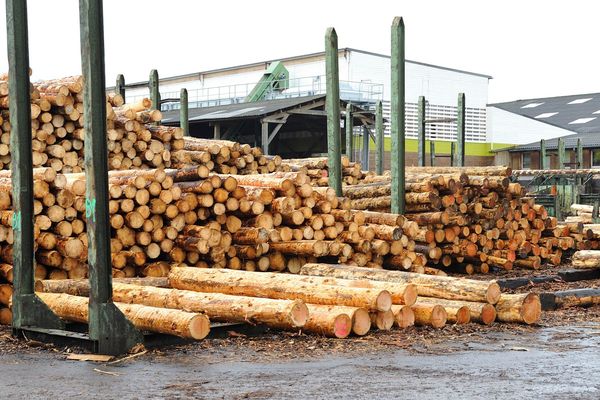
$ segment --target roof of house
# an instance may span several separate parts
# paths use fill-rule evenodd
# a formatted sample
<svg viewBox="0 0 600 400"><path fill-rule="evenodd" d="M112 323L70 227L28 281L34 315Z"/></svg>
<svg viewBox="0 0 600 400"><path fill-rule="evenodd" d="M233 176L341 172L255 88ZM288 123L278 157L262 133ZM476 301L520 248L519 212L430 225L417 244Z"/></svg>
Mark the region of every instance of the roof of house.
<svg viewBox="0 0 600 400"><path fill-rule="evenodd" d="M595 133L600 135L600 93L590 93L588 94L583 94L553 97L520 100L509 102L489 104L488 107L494 107L564 129L577 133L583 134L588 133Z"/></svg>
<svg viewBox="0 0 600 400"><path fill-rule="evenodd" d="M325 55L324 51L318 52L282 58L244 64L228 67L191 73L168 77L160 78L161 82L175 81L181 79L197 77L199 80L202 75L217 73L246 68L251 68L264 65L265 67L276 61L291 61ZM468 71L410 60L405 61L409 63L445 70L492 79L492 76ZM338 50L339 53L354 52L376 56L390 59L390 56L382 54L346 47ZM148 80L144 81L126 84L127 88L147 86ZM108 90L113 90L114 86L106 88Z"/></svg>
<svg viewBox="0 0 600 400"><path fill-rule="evenodd" d="M600 148L600 134L595 132L588 132L586 133L578 133L561 137L564 140L566 149L571 149L576 148L578 139L580 139L583 148ZM499 151L502 151L508 150L510 152L540 151L540 141L516 146L507 149L503 149ZM545 140L546 150L558 150L558 138Z"/></svg>
<svg viewBox="0 0 600 400"><path fill-rule="evenodd" d="M190 123L199 122L205 122L231 120L254 118L259 118L287 111L291 109L318 102L325 99L326 95L315 95L313 96L297 97L268 100L256 102L250 102L208 107L188 109L188 118ZM162 122L167 123L179 122L179 110L164 111ZM353 109L358 111L362 111L361 114L370 119L374 118L373 113L364 111L357 106L352 105ZM346 101L340 100L341 107L346 105Z"/></svg>

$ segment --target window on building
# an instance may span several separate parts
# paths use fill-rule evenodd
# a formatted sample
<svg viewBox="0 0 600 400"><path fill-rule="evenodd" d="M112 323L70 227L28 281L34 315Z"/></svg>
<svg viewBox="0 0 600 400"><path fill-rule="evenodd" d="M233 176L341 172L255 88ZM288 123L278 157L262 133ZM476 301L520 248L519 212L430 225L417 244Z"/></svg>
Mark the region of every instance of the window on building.
<svg viewBox="0 0 600 400"><path fill-rule="evenodd" d="M596 169L600 169L600 149L596 150L592 150L591 165L591 167Z"/></svg>
<svg viewBox="0 0 600 400"><path fill-rule="evenodd" d="M526 153L522 153L522 169L531 169L531 161L532 163L531 157L531 153L527 152Z"/></svg>

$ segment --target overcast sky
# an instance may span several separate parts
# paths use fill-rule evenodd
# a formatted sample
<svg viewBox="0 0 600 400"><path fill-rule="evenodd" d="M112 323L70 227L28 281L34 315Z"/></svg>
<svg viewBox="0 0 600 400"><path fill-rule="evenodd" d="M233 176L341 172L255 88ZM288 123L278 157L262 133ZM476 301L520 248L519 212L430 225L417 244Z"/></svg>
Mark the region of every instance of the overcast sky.
<svg viewBox="0 0 600 400"><path fill-rule="evenodd" d="M106 71L108 85L112 85L117 73L124 73L128 82L146 80L151 68L157 68L162 77L313 52L323 51L325 28L334 25L339 35L339 46L390 54L390 25L395 15L403 16L406 24L406 55L408 59L491 75L489 102L600 91L600 84L595 79L600 69L600 59L596 47L600 30L598 20L599 2L578 0L562 1L509 0L489 1L364 0L330 1L323 0L262 1L104 0ZM58 77L80 73L78 0L29 0L30 63L34 73L33 79ZM0 71L7 71L5 7L1 7L0 23Z"/></svg>

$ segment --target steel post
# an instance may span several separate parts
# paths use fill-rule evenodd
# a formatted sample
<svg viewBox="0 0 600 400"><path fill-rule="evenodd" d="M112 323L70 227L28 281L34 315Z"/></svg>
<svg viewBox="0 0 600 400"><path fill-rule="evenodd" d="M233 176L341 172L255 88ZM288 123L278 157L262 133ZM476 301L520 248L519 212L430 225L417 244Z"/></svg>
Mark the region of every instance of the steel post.
<svg viewBox="0 0 600 400"><path fill-rule="evenodd" d="M463 167L465 164L465 120L466 122L465 113L465 94L460 92L458 96L457 113L457 136L454 167L455 166Z"/></svg>
<svg viewBox="0 0 600 400"><path fill-rule="evenodd" d="M430 140L430 166L435 166L435 160L436 156L435 151L435 142L434 140Z"/></svg>
<svg viewBox="0 0 600 400"><path fill-rule="evenodd" d="M548 169L547 159L546 148L546 143L544 139L541 139L540 144L540 160L539 165L540 163L540 169L543 170Z"/></svg>
<svg viewBox="0 0 600 400"><path fill-rule="evenodd" d="M558 161L559 169L564 169L565 165L565 144L563 139L562 138L558 138L557 140L558 142L557 146L558 150Z"/></svg>
<svg viewBox="0 0 600 400"><path fill-rule="evenodd" d="M189 133L188 102L188 93L186 88L182 88L180 92L180 126L183 130L184 136L190 136Z"/></svg>
<svg viewBox="0 0 600 400"><path fill-rule="evenodd" d="M12 324L14 333L18 335L21 328L32 326L47 328L61 328L63 324L34 293L34 246L33 177L31 129L30 94L28 39L27 3L23 0L6 0L7 41L9 72L9 104L11 129L10 142L12 162L11 170L12 178L12 205L13 209L12 224L14 238L13 245L13 273Z"/></svg>
<svg viewBox="0 0 600 400"><path fill-rule="evenodd" d="M329 186L333 188L338 196L342 196L341 177L341 149L340 116L339 74L338 59L338 40L336 32L334 28L328 28L325 36L326 58L326 96L327 130L328 164L329 182Z"/></svg>
<svg viewBox="0 0 600 400"><path fill-rule="evenodd" d="M404 213L405 205L405 27L402 17L395 17L392 24L391 31L391 174L392 178L391 193L391 212L400 214Z"/></svg>
<svg viewBox="0 0 600 400"><path fill-rule="evenodd" d="M79 0L82 69L84 80L83 101L85 118L84 125L84 151L86 178L86 219L88 243L88 260L90 284L89 315L89 336L95 343L95 351L104 354L122 354L143 340L141 335L116 307L112 301L112 266L110 248L110 229L108 207L108 162L107 158L105 74L103 26L103 0Z"/></svg>
<svg viewBox="0 0 600 400"><path fill-rule="evenodd" d="M161 102L159 87L159 77L158 73L156 69L152 69L149 75L148 87L149 89L150 97L152 104L152 109L160 110L161 108L160 102Z"/></svg>
<svg viewBox="0 0 600 400"><path fill-rule="evenodd" d="M426 115L426 104L424 96L419 96L418 103L418 155L418 166L425 167L425 157L426 127L425 121Z"/></svg>
<svg viewBox="0 0 600 400"><path fill-rule="evenodd" d="M382 102L383 101L379 100L376 105L376 173L380 175L383 174L384 154L384 132L383 115Z"/></svg>
<svg viewBox="0 0 600 400"><path fill-rule="evenodd" d="M353 131L353 124L352 107L349 102L346 107L345 122L346 147L346 155L350 161L354 161L354 150L353 146L354 142Z"/></svg>

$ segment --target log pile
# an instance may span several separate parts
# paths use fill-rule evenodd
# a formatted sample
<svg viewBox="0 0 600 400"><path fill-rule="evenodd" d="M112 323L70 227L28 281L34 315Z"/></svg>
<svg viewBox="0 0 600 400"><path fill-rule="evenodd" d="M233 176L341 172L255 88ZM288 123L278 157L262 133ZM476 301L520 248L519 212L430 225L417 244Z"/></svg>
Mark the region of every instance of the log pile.
<svg viewBox="0 0 600 400"><path fill-rule="evenodd" d="M580 222L586 224L592 223L593 206L589 205L577 204L572 204L570 207L571 212L575 215L566 217L565 222L572 223L576 223Z"/></svg>

